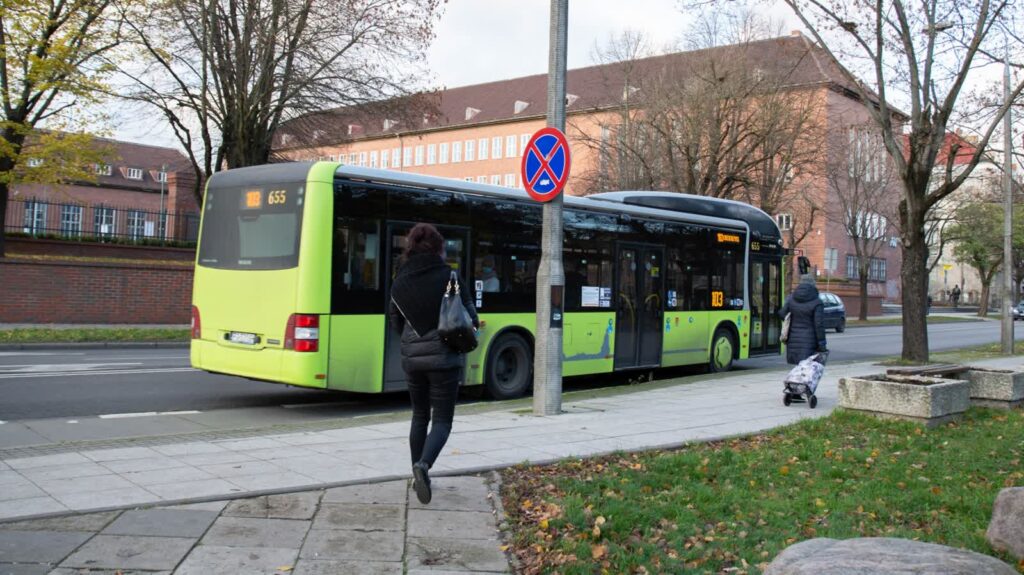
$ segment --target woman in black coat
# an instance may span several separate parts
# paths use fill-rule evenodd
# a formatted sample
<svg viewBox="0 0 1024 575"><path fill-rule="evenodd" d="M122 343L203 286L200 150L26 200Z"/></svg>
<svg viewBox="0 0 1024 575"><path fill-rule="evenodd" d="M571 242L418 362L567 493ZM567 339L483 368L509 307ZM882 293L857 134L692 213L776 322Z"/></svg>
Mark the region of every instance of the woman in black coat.
<svg viewBox="0 0 1024 575"><path fill-rule="evenodd" d="M786 344L787 348L787 363L796 364L817 352L827 350L824 322L824 310L813 276L806 274L802 276L799 284L779 312L779 316L784 319L787 313L791 314L789 334Z"/></svg>
<svg viewBox="0 0 1024 575"><path fill-rule="evenodd" d="M425 504L431 500L429 471L450 435L459 385L463 378L465 355L454 351L440 339L437 331L441 302L452 273L444 258L444 239L434 226L420 223L413 227L406 239L406 251L392 286L389 314L391 323L401 335L402 368L406 372L412 407L412 419L409 441L413 466L414 486L418 499ZM479 326L476 310L460 277L460 299L473 320L474 328Z"/></svg>

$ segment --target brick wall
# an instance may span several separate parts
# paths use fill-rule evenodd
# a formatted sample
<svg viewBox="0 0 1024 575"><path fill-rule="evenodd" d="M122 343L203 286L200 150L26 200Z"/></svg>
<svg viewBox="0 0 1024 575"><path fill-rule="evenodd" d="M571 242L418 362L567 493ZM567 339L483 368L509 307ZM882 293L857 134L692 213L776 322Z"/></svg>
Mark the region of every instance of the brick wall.
<svg viewBox="0 0 1024 575"><path fill-rule="evenodd" d="M133 259L160 260L171 260L183 262L195 262L195 248L178 248L154 246L139 246L126 244L70 241L33 238L17 236L9 236L5 238L7 255L35 255Z"/></svg>
<svg viewBox="0 0 1024 575"><path fill-rule="evenodd" d="M64 261L37 261L15 258L0 259L0 285L3 293L0 299L0 323L127 323L188 324L190 319L192 268L183 266L163 266L139 264L70 262Z"/></svg>

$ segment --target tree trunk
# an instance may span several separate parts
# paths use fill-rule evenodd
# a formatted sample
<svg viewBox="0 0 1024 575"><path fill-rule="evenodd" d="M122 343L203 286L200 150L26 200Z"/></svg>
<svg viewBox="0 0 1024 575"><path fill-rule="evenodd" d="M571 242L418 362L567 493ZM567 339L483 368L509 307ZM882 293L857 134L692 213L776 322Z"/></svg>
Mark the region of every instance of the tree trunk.
<svg viewBox="0 0 1024 575"><path fill-rule="evenodd" d="M9 184L5 181L0 181L0 258L5 257L6 253L5 251L6 247L5 239L7 231L6 216L8 211L9 195ZM16 150L20 150L23 143L24 138L20 137L11 130L3 130L2 137ZM14 169L14 159L9 155L0 155L0 174L4 174L8 173Z"/></svg>
<svg viewBox="0 0 1024 575"><path fill-rule="evenodd" d="M4 182L0 182L0 258L6 257L5 256L6 219L6 215L8 206L8 185Z"/></svg>
<svg viewBox="0 0 1024 575"><path fill-rule="evenodd" d="M927 274L926 265L927 249L922 226L904 226L904 240L902 250L902 267L901 271L902 289L902 310L903 342L902 359L906 361L924 363L929 360L929 351L926 318L927 310Z"/></svg>
<svg viewBox="0 0 1024 575"><path fill-rule="evenodd" d="M862 274L859 279L860 297L860 308L858 316L858 319L862 321L866 321L868 316L868 278L866 274Z"/></svg>
<svg viewBox="0 0 1024 575"><path fill-rule="evenodd" d="M988 315L991 281L983 282L982 286L980 304L977 314L978 317L987 317Z"/></svg>

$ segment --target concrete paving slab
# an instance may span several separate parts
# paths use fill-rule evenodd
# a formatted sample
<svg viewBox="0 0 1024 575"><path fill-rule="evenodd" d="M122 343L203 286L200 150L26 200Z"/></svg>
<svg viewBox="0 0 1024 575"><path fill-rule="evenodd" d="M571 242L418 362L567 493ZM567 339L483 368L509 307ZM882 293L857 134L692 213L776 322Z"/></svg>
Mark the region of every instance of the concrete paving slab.
<svg viewBox="0 0 1024 575"><path fill-rule="evenodd" d="M322 503L352 503L375 504L404 504L408 499L408 481L403 480L382 483L364 484L359 484L327 489L324 494Z"/></svg>
<svg viewBox="0 0 1024 575"><path fill-rule="evenodd" d="M44 480L34 481L37 485L48 493L55 496L86 492L104 491L114 489L129 489L137 486L117 475L111 474L76 477L64 479Z"/></svg>
<svg viewBox="0 0 1024 575"><path fill-rule="evenodd" d="M323 457L316 452L300 446L290 445L283 447L276 447L264 449L248 450L241 452L256 459L265 460L276 460L299 457Z"/></svg>
<svg viewBox="0 0 1024 575"><path fill-rule="evenodd" d="M138 459L132 459L103 462L102 466L115 473L128 473L170 469L186 466L185 462L169 457L157 454L157 456Z"/></svg>
<svg viewBox="0 0 1024 575"><path fill-rule="evenodd" d="M33 468L20 471L29 480L36 482L102 475L107 475L111 474L111 470L97 463L87 463L83 464L73 464Z"/></svg>
<svg viewBox="0 0 1024 575"><path fill-rule="evenodd" d="M103 569L81 568L82 569L61 567L47 573L47 575L172 575L171 570L161 571L122 569L117 569L113 570Z"/></svg>
<svg viewBox="0 0 1024 575"><path fill-rule="evenodd" d="M326 529L372 531L402 531L405 527L405 505L390 505L347 503L343 504L333 503L323 503L313 522L312 529Z"/></svg>
<svg viewBox="0 0 1024 575"><path fill-rule="evenodd" d="M423 570L475 571L492 572L507 572L509 568L508 560L500 548L502 542L495 540L466 540L435 538L409 538L406 560L408 571Z"/></svg>
<svg viewBox="0 0 1024 575"><path fill-rule="evenodd" d="M499 535L495 525L495 518L490 512L468 511L449 511L418 509L409 509L407 533L410 538L419 537L450 538L467 540L472 539L498 539Z"/></svg>
<svg viewBox="0 0 1024 575"><path fill-rule="evenodd" d="M73 510L84 511L108 507L120 507L153 502L156 498L154 494L140 487L120 488L109 490L86 492L81 492L54 496L60 503Z"/></svg>
<svg viewBox="0 0 1024 575"><path fill-rule="evenodd" d="M48 494L29 480L22 479L21 481L14 483L7 483L0 488L0 502L12 500L21 500L45 496Z"/></svg>
<svg viewBox="0 0 1024 575"><path fill-rule="evenodd" d="M298 446L313 445L334 442L336 438L328 436L322 433L316 432L308 432L306 433L301 433L277 435L271 435L267 437L289 445Z"/></svg>
<svg viewBox="0 0 1024 575"><path fill-rule="evenodd" d="M64 512L68 512L70 509L58 501L48 496L43 497L35 497L5 501L0 501L0 520L38 515L47 513Z"/></svg>
<svg viewBox="0 0 1024 575"><path fill-rule="evenodd" d="M296 565L293 575L336 575L340 574L351 575L403 575L403 562L379 562L363 561L359 562L343 561L331 561L300 559Z"/></svg>
<svg viewBox="0 0 1024 575"><path fill-rule="evenodd" d="M224 447L205 442L190 442L188 443L172 444L152 447L153 450L161 454L174 457L216 453L223 453L229 451Z"/></svg>
<svg viewBox="0 0 1024 575"><path fill-rule="evenodd" d="M156 485L162 484L215 479L214 475L194 467L187 466L145 471L121 473L121 477L139 486Z"/></svg>
<svg viewBox="0 0 1024 575"><path fill-rule="evenodd" d="M105 419L93 418L85 418L74 424L67 424L67 417L26 422L27 426L33 431L48 438L45 444L87 440L105 440L132 437L178 434L201 430L192 424L173 417L153 418Z"/></svg>
<svg viewBox="0 0 1024 575"><path fill-rule="evenodd" d="M241 487L222 479L212 479L208 480L193 481L160 485L150 485L145 488L165 500L185 499L195 497L200 497L235 494L244 491Z"/></svg>
<svg viewBox="0 0 1024 575"><path fill-rule="evenodd" d="M260 461L243 453L224 450L224 451L212 453L204 453L176 456L177 460L185 464L193 466L200 467L207 465L218 465Z"/></svg>
<svg viewBox="0 0 1024 575"><path fill-rule="evenodd" d="M15 531L0 531L0 562L9 563L58 563L92 537L91 533L59 531Z"/></svg>
<svg viewBox="0 0 1024 575"><path fill-rule="evenodd" d="M289 471L268 471L267 473L239 476L231 476L226 479L247 491L256 491L276 489L305 488L314 489L320 485L320 481L309 476Z"/></svg>
<svg viewBox="0 0 1024 575"><path fill-rule="evenodd" d="M508 573L511 571L458 571L443 569L413 569L406 572L406 575L494 575L504 573Z"/></svg>
<svg viewBox="0 0 1024 575"><path fill-rule="evenodd" d="M60 454L20 458L10 459L5 460L6 464L15 470L22 470L43 467L89 463L92 461L77 453L64 453Z"/></svg>
<svg viewBox="0 0 1024 575"><path fill-rule="evenodd" d="M404 535L400 532L383 531L371 532L324 530L310 530L300 552L300 558L353 561L374 561L395 562L403 560Z"/></svg>
<svg viewBox="0 0 1024 575"><path fill-rule="evenodd" d="M162 509L195 510L211 511L219 513L226 507L229 502L225 500L223 501L216 501L175 505L159 507Z"/></svg>
<svg viewBox="0 0 1024 575"><path fill-rule="evenodd" d="M256 547L300 549L311 523L310 521L279 519L265 519L230 517L220 517L213 524L202 540L203 545L227 547Z"/></svg>
<svg viewBox="0 0 1024 575"><path fill-rule="evenodd" d="M233 517L268 518L293 519L312 519L317 510L322 491L312 491L282 494L237 500L230 502L222 515Z"/></svg>
<svg viewBox="0 0 1024 575"><path fill-rule="evenodd" d="M298 551L294 549L243 547L227 547L200 545L190 554L176 571L175 575L243 574L250 575L279 575L290 570L294 566Z"/></svg>
<svg viewBox="0 0 1024 575"><path fill-rule="evenodd" d="M423 505L414 497L410 497L409 502L410 509L423 509L457 511L468 511L491 512L492 506L488 498L489 490L483 478L476 476L457 476L453 477L434 477L431 482L432 492L432 500L429 504Z"/></svg>
<svg viewBox="0 0 1024 575"><path fill-rule="evenodd" d="M61 567L80 568L128 569L151 570L172 570L185 556L195 543L195 539L189 538L113 536L114 535L97 535L60 564Z"/></svg>
<svg viewBox="0 0 1024 575"><path fill-rule="evenodd" d="M197 466L202 470L216 477L227 478L242 476L248 476L284 472L288 469L283 469L265 461L253 459L249 461L211 464Z"/></svg>
<svg viewBox="0 0 1024 575"><path fill-rule="evenodd" d="M128 448L122 448L108 449L87 451L79 452L84 456L94 461L99 462L139 459L158 456L158 453L147 447L130 447Z"/></svg>
<svg viewBox="0 0 1024 575"><path fill-rule="evenodd" d="M2 469L4 470L0 470L0 487L14 483L21 483L26 481L26 477L21 473L7 468Z"/></svg>
<svg viewBox="0 0 1024 575"><path fill-rule="evenodd" d="M232 451L245 451L286 447L288 445L278 441L264 437L254 437L252 438L229 440L222 440L213 442L214 445Z"/></svg>
<svg viewBox="0 0 1024 575"><path fill-rule="evenodd" d="M6 448L49 444L51 440L45 436L33 430L28 426L20 422L9 422L4 425L4 432L0 436L0 448Z"/></svg>
<svg viewBox="0 0 1024 575"><path fill-rule="evenodd" d="M22 521L7 523L0 523L0 530L37 531L81 531L95 533L101 530L113 520L120 512L107 512L70 515L66 516Z"/></svg>
<svg viewBox="0 0 1024 575"><path fill-rule="evenodd" d="M54 566L47 564L10 564L0 563L0 575L49 575Z"/></svg>
<svg viewBox="0 0 1024 575"><path fill-rule="evenodd" d="M105 535L125 535L198 538L202 536L218 516L217 512L159 509L127 510L101 532Z"/></svg>

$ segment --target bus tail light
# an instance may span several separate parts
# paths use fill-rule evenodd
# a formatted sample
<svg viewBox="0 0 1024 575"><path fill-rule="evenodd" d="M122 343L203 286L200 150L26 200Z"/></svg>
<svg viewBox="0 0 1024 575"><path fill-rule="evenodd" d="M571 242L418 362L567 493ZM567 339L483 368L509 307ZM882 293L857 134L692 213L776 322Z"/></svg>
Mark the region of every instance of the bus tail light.
<svg viewBox="0 0 1024 575"><path fill-rule="evenodd" d="M191 339L201 339L201 328L200 315L198 309L194 304L191 309Z"/></svg>
<svg viewBox="0 0 1024 575"><path fill-rule="evenodd" d="M317 352L319 340L319 316L307 314L291 314L287 323L284 342L284 348L300 352Z"/></svg>

